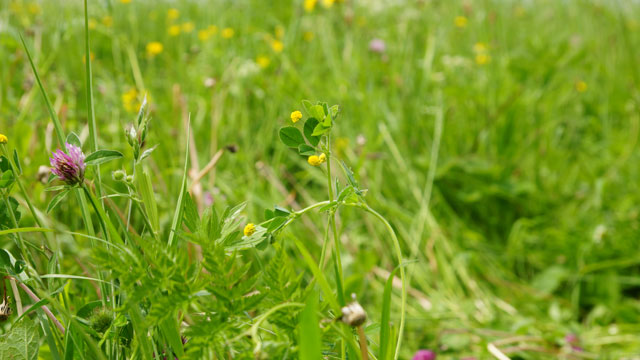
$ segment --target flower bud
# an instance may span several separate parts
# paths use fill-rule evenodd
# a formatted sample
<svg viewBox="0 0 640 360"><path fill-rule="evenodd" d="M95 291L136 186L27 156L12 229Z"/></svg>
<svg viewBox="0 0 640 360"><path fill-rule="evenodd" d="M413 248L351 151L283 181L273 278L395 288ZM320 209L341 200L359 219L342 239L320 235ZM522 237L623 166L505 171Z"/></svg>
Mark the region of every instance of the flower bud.
<svg viewBox="0 0 640 360"><path fill-rule="evenodd" d="M122 181L125 179L126 175L125 171L121 170L115 170L117 171L113 171L112 176L113 180L118 181Z"/></svg>
<svg viewBox="0 0 640 360"><path fill-rule="evenodd" d="M126 182L129 184L133 184L134 178L134 176L133 175L130 175L126 176Z"/></svg>
<svg viewBox="0 0 640 360"><path fill-rule="evenodd" d="M135 127L131 125L126 129L125 130L125 135L129 144L129 145L134 146L137 142L137 133Z"/></svg>

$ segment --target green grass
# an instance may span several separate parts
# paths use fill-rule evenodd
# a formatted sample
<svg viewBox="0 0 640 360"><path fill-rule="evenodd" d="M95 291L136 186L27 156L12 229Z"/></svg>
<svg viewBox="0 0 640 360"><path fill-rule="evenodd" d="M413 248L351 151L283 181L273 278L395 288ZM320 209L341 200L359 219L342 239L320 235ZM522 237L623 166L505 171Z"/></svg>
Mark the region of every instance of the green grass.
<svg viewBox="0 0 640 360"><path fill-rule="evenodd" d="M2 152L12 158L15 148L22 171L19 181L1 190L0 245L13 259L2 258L1 272L14 277L23 306L36 303L21 286L29 287L66 330L64 337L40 307L17 323L16 299L9 280L4 281L15 313L0 325L0 356L12 337L36 326L40 359L149 358L170 349L179 354L181 335L188 339L182 358L253 358L256 348L267 358L315 358L315 350L299 351L298 343L318 347L317 339L301 339L301 329L316 330L311 321L319 320L322 352L331 358L360 357L357 333L335 320L344 297L354 292L369 316L364 328L371 354L380 360L394 351L403 313L406 319L398 359L408 359L419 349L435 349L439 359L492 358L491 347L515 359L586 358L610 359L631 358L640 352L640 254L638 248L640 205L638 135L640 131L638 59L640 6L630 1L344 1L306 13L302 1L88 1L87 40L82 2L0 0L0 132L10 139ZM312 168L304 157L280 143L278 132L295 109L304 112L303 98L341 106L331 133L331 174L343 188L350 183L338 160L352 168L366 203L382 217L341 203L333 221L333 207L312 207L338 194L328 194L326 164ZM92 201L79 189L48 213L44 212L55 195L37 177L62 138L73 132L80 137L86 155L99 148L120 151L124 156L86 171L92 194L119 195ZM261 225L275 204L293 212L285 230L261 229L245 243L233 234L249 222ZM132 123L139 129L137 107L147 94L149 123L144 147L137 155L124 134ZM386 281L399 264L393 232L397 235L407 281L407 303L402 312L402 280ZM59 126L51 116L19 36L23 35ZM135 173L133 185L111 178L115 169ZM384 55L369 51L369 42L376 37L386 42ZM582 352L570 352L565 335L577 334ZM160 54L149 56L146 45L157 40L164 46ZM92 82L87 81L86 44L90 45ZM215 166L195 183L196 175L215 157ZM13 232L16 227L54 229L42 232ZM109 319L107 328L97 328L99 314ZM454 25L457 15L468 18L465 28ZM152 155L141 161L139 153L156 145ZM182 27L178 37L168 34L172 24ZM198 31L217 27L202 41ZM172 6L180 10L177 19L167 17ZM231 39L222 37L225 27L235 30ZM272 48L276 38L284 45L281 53ZM260 56L270 60L265 69L256 62ZM236 214L224 210L247 202ZM388 315L391 327L379 322Z"/></svg>

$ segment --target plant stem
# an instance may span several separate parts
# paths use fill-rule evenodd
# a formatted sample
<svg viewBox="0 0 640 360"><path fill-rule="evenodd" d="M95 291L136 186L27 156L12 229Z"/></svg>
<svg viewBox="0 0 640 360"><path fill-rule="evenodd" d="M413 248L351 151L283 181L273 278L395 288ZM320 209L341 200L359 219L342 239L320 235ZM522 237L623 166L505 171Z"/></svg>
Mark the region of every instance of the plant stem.
<svg viewBox="0 0 640 360"><path fill-rule="evenodd" d="M334 241L334 252L336 268L336 277L338 289L338 301L341 306L345 306L343 285L344 281L342 267L340 252L340 248L339 235L337 230L336 221L335 209L332 209L330 215L330 220ZM331 174L331 145L330 134L327 137L327 181L329 198L330 202L334 202L334 193Z"/></svg>
<svg viewBox="0 0 640 360"><path fill-rule="evenodd" d="M370 207L365 203L360 203L362 204L354 205L363 209L376 217L383 223L392 239L400 268L400 274L402 283L401 304L400 324L398 332L398 338L395 352L394 359L398 359L401 346L402 337L405 324L406 300L407 291L406 290L406 279L403 264L403 259L402 252L399 241L393 229L388 221L380 214Z"/></svg>

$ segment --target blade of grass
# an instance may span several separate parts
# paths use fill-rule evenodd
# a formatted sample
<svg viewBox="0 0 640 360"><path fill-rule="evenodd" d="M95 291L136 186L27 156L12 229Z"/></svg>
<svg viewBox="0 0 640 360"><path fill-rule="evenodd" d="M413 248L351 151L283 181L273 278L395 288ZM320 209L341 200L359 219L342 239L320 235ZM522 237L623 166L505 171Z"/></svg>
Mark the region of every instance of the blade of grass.
<svg viewBox="0 0 640 360"><path fill-rule="evenodd" d="M316 291L312 291L308 296L305 306L300 316L299 323L299 356L301 360L319 360L322 358L321 335L317 313L318 305L318 295Z"/></svg>
<svg viewBox="0 0 640 360"><path fill-rule="evenodd" d="M190 114L189 119L187 123L187 137L185 145L185 156L183 174L181 184L181 190L178 199L174 215L168 240L168 244L170 247L173 243L174 238L182 223L183 213L185 198L185 194L187 190L186 181L187 183L189 156L190 126Z"/></svg>
<svg viewBox="0 0 640 360"><path fill-rule="evenodd" d="M97 134L97 130L95 116L95 112L93 100L93 94L92 85L93 87L92 75L91 58L89 34L89 24L87 0L84 0L85 39L85 50L86 90L87 112L88 124L90 139L90 144L91 152L96 152L98 149ZM98 197L102 197L102 187L100 170L100 166L96 164L95 179L95 184L97 195ZM104 209L104 205L101 200L100 204Z"/></svg>

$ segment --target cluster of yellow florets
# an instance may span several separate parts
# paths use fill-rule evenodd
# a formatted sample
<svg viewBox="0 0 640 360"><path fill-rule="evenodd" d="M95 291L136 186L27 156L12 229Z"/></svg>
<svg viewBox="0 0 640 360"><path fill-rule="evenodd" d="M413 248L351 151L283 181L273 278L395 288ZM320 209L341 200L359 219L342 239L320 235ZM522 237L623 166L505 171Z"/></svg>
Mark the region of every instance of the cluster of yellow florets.
<svg viewBox="0 0 640 360"><path fill-rule="evenodd" d="M319 155L312 155L308 157L308 163L313 166L319 166L325 162L326 160L326 155L323 153L318 156Z"/></svg>
<svg viewBox="0 0 640 360"><path fill-rule="evenodd" d="M4 134L0 134L0 144L7 144L8 142L8 138Z"/></svg>
<svg viewBox="0 0 640 360"><path fill-rule="evenodd" d="M292 122L295 123L301 119L303 115L302 114L300 111L296 110L297 111L293 111L290 116Z"/></svg>
<svg viewBox="0 0 640 360"><path fill-rule="evenodd" d="M256 232L256 226L252 223L248 223L245 227L243 232L245 236L250 236Z"/></svg>

